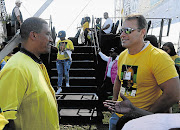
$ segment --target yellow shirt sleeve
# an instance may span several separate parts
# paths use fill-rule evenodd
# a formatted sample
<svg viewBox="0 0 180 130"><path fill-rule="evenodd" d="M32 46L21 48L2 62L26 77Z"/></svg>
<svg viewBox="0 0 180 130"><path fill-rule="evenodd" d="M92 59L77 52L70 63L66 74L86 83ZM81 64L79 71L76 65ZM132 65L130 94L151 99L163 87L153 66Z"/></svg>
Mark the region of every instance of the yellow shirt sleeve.
<svg viewBox="0 0 180 130"><path fill-rule="evenodd" d="M177 76L178 76L176 69L175 70L174 62L171 58L167 53L161 53L161 55L156 55L154 59L152 59L151 63L150 61L152 68L152 70L151 70L154 75L156 80L158 84L159 85L168 80ZM154 64L155 63L157 64Z"/></svg>
<svg viewBox="0 0 180 130"><path fill-rule="evenodd" d="M69 40L68 45L69 43L68 49L73 50L74 50L74 48L73 44L71 40Z"/></svg>
<svg viewBox="0 0 180 130"><path fill-rule="evenodd" d="M20 71L20 67L19 69L15 68L17 69L12 68L5 71L1 71L0 76L0 105L4 112L4 115L6 119L16 119L16 116L17 110L21 104L24 95L27 88L24 86L28 86L24 76L23 75ZM8 78L9 80L6 79ZM4 100L5 99L7 100Z"/></svg>
<svg viewBox="0 0 180 130"><path fill-rule="evenodd" d="M86 28L89 28L89 23L87 22L86 21L83 25L83 30L84 32Z"/></svg>

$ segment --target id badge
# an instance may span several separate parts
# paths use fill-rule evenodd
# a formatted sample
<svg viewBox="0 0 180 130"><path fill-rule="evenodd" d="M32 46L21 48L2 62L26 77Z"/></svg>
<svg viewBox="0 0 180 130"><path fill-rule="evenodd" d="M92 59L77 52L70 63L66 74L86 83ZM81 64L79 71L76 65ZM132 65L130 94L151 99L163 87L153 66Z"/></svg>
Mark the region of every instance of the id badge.
<svg viewBox="0 0 180 130"><path fill-rule="evenodd" d="M131 95L131 96L135 97L136 95L136 90L132 90Z"/></svg>
<svg viewBox="0 0 180 130"><path fill-rule="evenodd" d="M123 87L121 87L120 91L124 96L125 92L125 88Z"/></svg>
<svg viewBox="0 0 180 130"><path fill-rule="evenodd" d="M60 55L64 55L64 52L60 52Z"/></svg>
<svg viewBox="0 0 180 130"><path fill-rule="evenodd" d="M131 72L124 71L123 80L131 80Z"/></svg>

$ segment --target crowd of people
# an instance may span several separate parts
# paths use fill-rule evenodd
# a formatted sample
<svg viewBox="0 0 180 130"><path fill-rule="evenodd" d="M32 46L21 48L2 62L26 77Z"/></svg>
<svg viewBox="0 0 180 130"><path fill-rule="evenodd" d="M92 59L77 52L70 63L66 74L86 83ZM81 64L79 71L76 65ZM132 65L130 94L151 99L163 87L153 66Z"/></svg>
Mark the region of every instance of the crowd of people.
<svg viewBox="0 0 180 130"><path fill-rule="evenodd" d="M172 120L179 119L179 114L175 115L168 114L172 106L180 101L180 85L179 81L180 59L176 52L172 42L166 42L161 49L155 36L147 36L147 21L143 15L128 15L125 19L120 30L121 45L127 49L119 54L117 50L119 48L111 48L109 56L106 56L98 47L98 53L102 59L107 62L106 70L103 84L99 90L100 91L99 98L112 113L109 123L109 129L114 130L125 129L123 130L134 129L141 129L141 125L154 129L152 125L146 125L149 120L154 117L156 123L162 118L166 118L167 117ZM0 62L1 67L0 76L0 129L43 129L54 130L59 129L59 118L55 94L61 93L63 84L63 72L65 79L66 87L70 87L69 78L69 71L72 61L71 55L74 49L73 42L66 38L66 32L62 30L58 32L58 36L60 39L54 47L57 49L57 58L56 65L58 74L57 91L56 93L52 86L45 66L40 58L41 54L49 53L52 46L51 44L53 41L47 22L40 18L32 17L23 21L21 13L19 9L21 2L16 0L16 6L13 10L12 20L17 22L13 26L20 28L20 33L22 41L20 51L13 55L8 61L2 60ZM113 24L112 20L109 17L106 11L103 16L106 20L102 27L99 25L99 21L97 21L97 29L102 33L107 34L111 31ZM86 44L90 45L87 35L90 30L89 25L89 21L86 17L82 25ZM180 126L175 120L168 129L173 128L180 128ZM103 95L108 91L110 91L112 96L112 100L106 100L107 95ZM163 115L159 115L155 113L167 113ZM161 128L162 126L157 125L156 128ZM137 118L137 120L131 120Z"/></svg>

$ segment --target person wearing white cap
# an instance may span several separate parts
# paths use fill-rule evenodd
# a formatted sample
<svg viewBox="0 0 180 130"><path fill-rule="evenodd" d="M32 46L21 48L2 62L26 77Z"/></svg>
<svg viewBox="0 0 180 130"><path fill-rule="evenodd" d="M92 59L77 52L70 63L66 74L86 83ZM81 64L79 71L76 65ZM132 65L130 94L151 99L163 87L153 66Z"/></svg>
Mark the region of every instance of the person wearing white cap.
<svg viewBox="0 0 180 130"><path fill-rule="evenodd" d="M16 6L13 8L11 19L11 26L15 28L15 31L17 31L17 29L20 29L20 25L21 26L23 22L23 18L21 12L19 8L20 8L22 2L20 0L16 0L15 3Z"/></svg>

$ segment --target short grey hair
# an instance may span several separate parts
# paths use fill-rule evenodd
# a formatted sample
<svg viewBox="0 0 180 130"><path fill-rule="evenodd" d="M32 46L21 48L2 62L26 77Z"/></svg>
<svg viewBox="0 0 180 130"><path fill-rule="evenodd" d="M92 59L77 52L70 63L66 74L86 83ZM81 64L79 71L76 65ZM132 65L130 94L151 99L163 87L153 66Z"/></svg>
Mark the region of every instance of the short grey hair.
<svg viewBox="0 0 180 130"><path fill-rule="evenodd" d="M49 24L43 19L35 17L31 17L31 18L26 19L21 26L20 30L20 34L22 39L22 41L26 41L28 38L31 31L38 33L40 33L43 27L43 24Z"/></svg>

